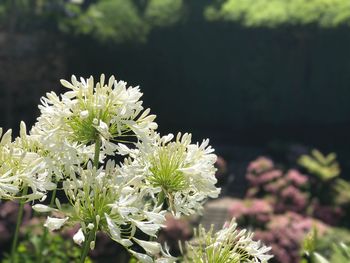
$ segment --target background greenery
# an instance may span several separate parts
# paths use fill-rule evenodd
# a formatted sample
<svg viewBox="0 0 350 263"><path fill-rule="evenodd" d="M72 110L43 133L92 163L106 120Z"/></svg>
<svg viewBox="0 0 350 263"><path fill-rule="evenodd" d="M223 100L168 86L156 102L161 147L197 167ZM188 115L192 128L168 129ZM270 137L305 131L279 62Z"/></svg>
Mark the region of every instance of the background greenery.
<svg viewBox="0 0 350 263"><path fill-rule="evenodd" d="M216 145L230 144L263 147L272 142L302 143L330 151L338 152L345 171L350 171L348 161L349 157L350 107L348 100L350 96L350 36L349 32L350 4L345 0L259 0L249 1L229 0L223 1L195 0L7 0L0 3L0 109L3 114L0 125L6 127L15 127L21 118L30 123L38 116L35 108L45 91L60 88L57 80L74 74L84 76L105 74L116 74L118 78L128 80L131 85L140 85L145 94L144 102L158 113L158 120L166 133L171 130L190 130L200 138L211 137Z"/></svg>

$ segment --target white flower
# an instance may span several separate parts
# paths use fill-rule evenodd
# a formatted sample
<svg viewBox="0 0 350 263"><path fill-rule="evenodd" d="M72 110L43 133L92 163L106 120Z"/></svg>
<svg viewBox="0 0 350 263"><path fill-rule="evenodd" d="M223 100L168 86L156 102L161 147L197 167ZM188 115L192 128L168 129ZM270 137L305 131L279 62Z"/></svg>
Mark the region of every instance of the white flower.
<svg viewBox="0 0 350 263"><path fill-rule="evenodd" d="M55 218L48 216L46 221L44 225L46 227L51 231L57 230L61 228L69 218L70 217L60 218Z"/></svg>
<svg viewBox="0 0 350 263"><path fill-rule="evenodd" d="M109 77L108 83L105 83L105 77L102 73L99 82L95 83L93 77L86 79L81 78L79 82L74 75L72 76L71 83L65 80L61 80L61 84L70 90L58 97L54 92L49 93L41 99L42 105L39 106L41 114L31 133L42 137L45 141L45 145L48 145L49 151L55 151L66 155L70 163L76 164L84 160L83 156L90 155L90 159L94 151L94 144L99 138L102 142L102 156L106 154L112 155L116 149L116 143L128 141L131 135L136 135L139 140L147 140L151 131L158 127L154 121L156 115L150 115L148 110L144 110L140 99L142 95L138 87L127 87L126 82L115 80L114 76ZM77 156L81 159L76 160Z"/></svg>
<svg viewBox="0 0 350 263"><path fill-rule="evenodd" d="M145 181L148 188L153 187L154 194L158 193L158 199L166 199L172 212L179 217L182 214L193 214L201 210L204 201L209 197L214 198L218 196L220 189L216 187L215 168L216 157L207 139L200 144L191 144L191 135L186 133L182 135L178 133L174 141L172 134L162 137L158 134L154 134L152 142L141 143L137 144L138 149L129 152L134 161L126 161L121 170L126 174L136 174ZM125 148L122 152L128 152Z"/></svg>
<svg viewBox="0 0 350 263"><path fill-rule="evenodd" d="M36 210L34 211L42 213L54 211L55 209L45 205L40 204L36 204L32 206L33 210Z"/></svg>
<svg viewBox="0 0 350 263"><path fill-rule="evenodd" d="M165 216L163 215L167 212L166 211L162 211L152 212L144 211L144 212L148 219L149 220L157 224L161 224L160 225L164 224L165 220Z"/></svg>
<svg viewBox="0 0 350 263"><path fill-rule="evenodd" d="M155 260L157 261L154 262L159 263L174 263L178 261L178 259L177 258L172 256L169 251L169 248L165 242L164 247L165 248L161 247L161 253L162 257Z"/></svg>
<svg viewBox="0 0 350 263"><path fill-rule="evenodd" d="M77 180L65 180L63 183L63 188L70 202L73 206L73 211L72 218L80 218L82 227L88 231L102 231L109 235L110 238L122 245L133 254L130 250L133 245L138 244L144 248L144 254L139 253L134 255L144 261L158 257L165 258L169 258L172 256L164 256L160 244L135 238L136 229L140 230L149 236L156 237L158 232L163 226L165 220L164 213L156 203L156 199L152 197L153 191L144 187L145 182L141 182L132 174L126 175L121 172L121 168L112 161L108 160L106 164L98 169L92 167L90 162L86 168L80 168L77 172L78 175ZM91 213L91 211L96 211L96 213Z"/></svg>
<svg viewBox="0 0 350 263"><path fill-rule="evenodd" d="M82 120L83 119L87 118L89 114L88 110L84 110L80 112L80 116Z"/></svg>
<svg viewBox="0 0 350 263"><path fill-rule="evenodd" d="M80 245L85 241L85 237L83 232L82 229L81 227L73 237L73 241L77 244Z"/></svg>
<svg viewBox="0 0 350 263"><path fill-rule="evenodd" d="M146 263L150 262L163 263L173 263L177 262L177 258L174 257L170 255L168 248L165 244L165 246L164 250L162 247L159 243L152 241L146 241L140 240L133 238L148 254L149 255L145 254L134 252L136 251L129 250L129 252L141 262L145 262Z"/></svg>
<svg viewBox="0 0 350 263"><path fill-rule="evenodd" d="M131 219L131 222L135 224L141 231L150 236L156 237L156 233L160 230L160 225L149 221L140 221Z"/></svg>
<svg viewBox="0 0 350 263"><path fill-rule="evenodd" d="M25 123L21 121L20 130L20 137L17 137L12 143L12 131L10 130L3 135L0 144L0 198L12 199L25 188L30 188L31 193L22 197L28 201L44 197L47 191L55 189L56 185L51 182L51 175L49 166L44 158L41 154L40 149L36 146L40 143L33 138L27 137ZM0 139L2 134L2 129L0 129Z"/></svg>
<svg viewBox="0 0 350 263"><path fill-rule="evenodd" d="M257 262L266 262L274 256L267 254L271 249L271 247L264 246L260 241L252 241L254 242L249 242L249 244L246 248L247 253L253 257L256 261Z"/></svg>
<svg viewBox="0 0 350 263"><path fill-rule="evenodd" d="M146 241L135 238L132 239L139 245L149 254L153 255L157 255L161 250L161 246L158 242L150 241Z"/></svg>
<svg viewBox="0 0 350 263"><path fill-rule="evenodd" d="M10 198L16 195L20 188L19 175L16 168L16 160L19 159L15 155L12 143L11 142L12 130L8 130L4 135L1 127L0 129L0 187L0 199L6 198Z"/></svg>
<svg viewBox="0 0 350 263"><path fill-rule="evenodd" d="M108 229L112 239L119 243L125 247L130 247L133 243L128 239L122 239L120 229L107 214L105 214L105 219L106 217Z"/></svg>
<svg viewBox="0 0 350 263"><path fill-rule="evenodd" d="M186 243L187 253L184 258L186 263L219 262L244 262L265 263L274 256L267 254L272 248L261 245L259 241L252 241L253 233L248 233L245 229L240 231L236 229L237 225L233 219L228 226L213 234L213 228L207 233L203 227L199 227L196 237L196 245L193 245L189 242Z"/></svg>

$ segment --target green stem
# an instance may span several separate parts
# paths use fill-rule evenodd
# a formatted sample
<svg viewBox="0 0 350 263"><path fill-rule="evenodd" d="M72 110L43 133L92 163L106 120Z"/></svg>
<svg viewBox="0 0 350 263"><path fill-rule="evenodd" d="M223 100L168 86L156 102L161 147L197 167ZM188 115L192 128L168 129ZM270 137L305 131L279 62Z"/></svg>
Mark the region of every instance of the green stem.
<svg viewBox="0 0 350 263"><path fill-rule="evenodd" d="M158 198L157 207L158 207L164 204L165 196L165 191L162 189L158 196Z"/></svg>
<svg viewBox="0 0 350 263"><path fill-rule="evenodd" d="M84 244L80 260L80 263L84 263L87 255L90 249L90 243L94 240L96 232L96 223L95 221L95 226L90 232L88 238L84 243Z"/></svg>
<svg viewBox="0 0 350 263"><path fill-rule="evenodd" d="M21 199L19 205L16 227L14 237L12 242L11 253L11 258L10 262L13 263L17 262L16 261L16 253L18 240L20 227L22 222L23 215L24 209L25 199ZM28 187L24 187L22 194L22 196L23 196L27 195L28 191Z"/></svg>
<svg viewBox="0 0 350 263"><path fill-rule="evenodd" d="M39 248L38 261L36 262L41 263L43 262L43 257L44 245L45 245L48 233L48 228L46 227L44 227L44 231L42 236L41 239ZM53 207L55 201L57 188L53 190L50 202L50 207Z"/></svg>
<svg viewBox="0 0 350 263"><path fill-rule="evenodd" d="M90 249L90 244L94 239L96 234L97 228L97 222L94 222L94 228L91 230L90 231L88 238L84 243L84 244L80 260L80 263L84 263L85 261L85 259ZM95 142L95 149L93 166L97 169L98 169L99 162L99 158L100 152L101 142L100 138L97 138Z"/></svg>
<svg viewBox="0 0 350 263"><path fill-rule="evenodd" d="M95 142L95 149L94 160L93 165L97 170L99 162L99 158L100 152L101 142L100 138L97 138Z"/></svg>
<svg viewBox="0 0 350 263"><path fill-rule="evenodd" d="M175 216L176 212L174 205L174 199L172 194L171 193L167 193L169 207L173 214L174 214Z"/></svg>

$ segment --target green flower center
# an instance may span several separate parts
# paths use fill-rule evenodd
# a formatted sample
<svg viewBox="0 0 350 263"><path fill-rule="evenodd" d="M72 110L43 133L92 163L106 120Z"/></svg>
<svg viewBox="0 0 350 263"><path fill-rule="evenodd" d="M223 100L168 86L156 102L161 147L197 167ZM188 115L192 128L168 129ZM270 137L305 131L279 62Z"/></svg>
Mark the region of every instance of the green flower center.
<svg viewBox="0 0 350 263"><path fill-rule="evenodd" d="M187 185L187 181L185 176L183 172L179 171L179 167L182 169L186 154L186 147L178 143L171 143L165 146L161 146L156 153L151 159L151 165L150 170L152 174L148 180L156 187L161 187L166 193L170 193L179 191L184 189Z"/></svg>
<svg viewBox="0 0 350 263"><path fill-rule="evenodd" d="M103 108L95 106L100 103L94 101L95 97L94 96L88 100L79 97L79 102L76 109L73 110L73 116L72 116L66 120L66 124L72 129L72 140L85 144L91 144L95 142L99 135L99 131L95 128L101 120L108 125L108 132L112 138L108 138L117 141L122 141L115 138L118 137L126 137L131 131L130 127L119 122L113 122L113 117L117 111L118 105L112 105L111 101L108 99L103 103L104 107Z"/></svg>
<svg viewBox="0 0 350 263"><path fill-rule="evenodd" d="M94 143L98 137L98 132L96 128L94 127L93 122L96 118L95 114L90 114L85 118L84 119L79 116L72 116L71 118L67 120L67 123L73 131L72 140L75 141L85 144Z"/></svg>

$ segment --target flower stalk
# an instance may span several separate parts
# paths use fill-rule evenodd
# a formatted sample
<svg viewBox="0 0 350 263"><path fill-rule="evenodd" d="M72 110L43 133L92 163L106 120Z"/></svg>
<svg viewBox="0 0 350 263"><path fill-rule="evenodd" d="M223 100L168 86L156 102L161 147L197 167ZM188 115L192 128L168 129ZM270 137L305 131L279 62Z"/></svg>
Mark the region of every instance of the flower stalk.
<svg viewBox="0 0 350 263"><path fill-rule="evenodd" d="M97 225L95 222L94 226L95 225L93 229L89 232L88 238L84 243L84 244L80 260L80 263L84 263L87 255L90 249L90 245L91 243L94 239L96 234L96 229Z"/></svg>
<svg viewBox="0 0 350 263"><path fill-rule="evenodd" d="M93 166L97 169L98 169L99 159L100 154L101 140L100 138L97 138L95 142L95 150L94 159Z"/></svg>
<svg viewBox="0 0 350 263"><path fill-rule="evenodd" d="M39 248L38 263L42 263L43 259L43 254L44 248L46 241L48 233L49 232L47 227L43 227L44 229L43 235L42 235ZM50 207L53 207L55 201L57 188L55 188L52 193L52 195L50 201Z"/></svg>
<svg viewBox="0 0 350 263"><path fill-rule="evenodd" d="M11 258L10 262L13 263L17 262L16 261L16 252L18 243L18 239L20 230L20 227L22 223L24 208L25 200L23 199L21 199L19 203L19 207L18 211L16 227L14 237L12 242L11 251ZM26 196L28 192L28 187L24 187L22 194L24 196Z"/></svg>
<svg viewBox="0 0 350 263"><path fill-rule="evenodd" d="M98 225L96 221L94 224L93 230L92 228L89 233L88 238L84 243L84 244L80 260L81 263L84 263L87 255L90 249L90 245L91 243L94 239L96 235L97 227ZM98 137L95 142L95 149L94 160L93 165L95 169L98 169L99 159L101 143L101 139Z"/></svg>

